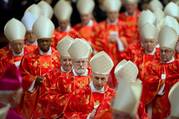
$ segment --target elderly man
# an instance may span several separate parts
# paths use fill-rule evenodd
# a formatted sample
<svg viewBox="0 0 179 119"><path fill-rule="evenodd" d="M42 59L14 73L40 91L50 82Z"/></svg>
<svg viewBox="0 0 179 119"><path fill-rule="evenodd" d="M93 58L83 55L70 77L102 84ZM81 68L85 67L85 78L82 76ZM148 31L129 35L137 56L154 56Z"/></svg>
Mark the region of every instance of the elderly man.
<svg viewBox="0 0 179 119"><path fill-rule="evenodd" d="M26 50L28 49L24 46L25 33L26 31L24 25L18 20L14 18L12 18L12 19L8 21L4 28L4 33L6 37L9 41L9 46L4 48L0 49L0 75L3 74L6 68L8 63L15 64L18 68L21 62L22 57L30 52L30 51Z"/></svg>
<svg viewBox="0 0 179 119"><path fill-rule="evenodd" d="M116 118L124 119L128 118L130 119L135 117L139 117L141 119L148 119L145 109L142 102L140 101L140 97L138 94L137 100L134 101L132 95L129 99L127 95L131 93L130 92L129 90L132 90L127 86L135 87L136 85L136 92L138 91L139 95L141 92L141 81L137 79L138 71L138 69L136 65L130 61L123 60L116 66L115 71L115 75L118 80L118 85L116 95L111 105L111 102L103 102L98 108L95 117L95 119L100 119L104 118L107 119L111 119L112 117L118 119ZM135 106L133 107L132 105L134 104ZM126 99L125 97L126 95Z"/></svg>
<svg viewBox="0 0 179 119"><path fill-rule="evenodd" d="M54 13L58 21L59 27L57 28L56 29L54 33L53 38L54 39L52 43L52 45L55 49L59 40L60 41L64 36L68 35L72 37L72 38L76 38L80 36L79 35L77 31L72 28L71 27L70 22L70 18L72 13L72 9L71 4L67 1L65 1L61 0L63 1L58 1L55 6L54 9ZM64 10L65 8L65 12Z"/></svg>
<svg viewBox="0 0 179 119"><path fill-rule="evenodd" d="M57 48L60 52L62 56L61 61L61 73L58 68L57 71L52 71L52 73L50 73L50 77L51 81L55 79L56 83L54 92L53 88L50 92L50 97L51 101L49 102L49 106L50 110L48 115L51 117L57 117L63 114L66 108L66 106L69 100L69 96L73 91L86 87L90 82L91 70L89 66L88 65L89 59L92 52L92 50L89 43L86 41L82 39L76 39L74 40L68 36L62 39L58 44ZM58 104L58 109L57 107Z"/></svg>
<svg viewBox="0 0 179 119"><path fill-rule="evenodd" d="M104 0L103 4L106 12L107 14L107 19L98 24L96 31L95 39L93 43L94 43L94 49L97 51L104 51L109 54L113 61L115 66L117 64L119 60L119 56L118 53L120 53L124 51L126 46L126 42L124 37L123 36L123 31L124 31L123 27L123 23L119 21L118 17L119 15L119 11L121 7L121 2L118 0ZM115 87L116 83L114 76L112 74L111 78L112 76L111 80L109 80L111 86L114 87Z"/></svg>
<svg viewBox="0 0 179 119"><path fill-rule="evenodd" d="M104 50L104 51L108 53L112 58L114 62L114 64L117 64L118 60L118 55L116 54L120 51L124 51L125 47L124 42L122 39L123 33L123 27L122 23L118 20L119 12L121 5L120 1L116 0L110 1L112 0L105 0L104 2L104 6L107 13L107 19L104 21L100 23L99 23L98 27L96 31L96 37L95 35L96 40L94 42L95 50L100 51Z"/></svg>
<svg viewBox="0 0 179 119"><path fill-rule="evenodd" d="M123 21L124 23L124 31L125 29L124 33L127 40L128 45L129 45L138 41L139 37L137 24L138 22L138 20L140 13L138 9L138 0L123 0L123 4L126 10L125 12L120 14L119 16L119 20Z"/></svg>
<svg viewBox="0 0 179 119"><path fill-rule="evenodd" d="M159 34L160 56L160 60L158 61L155 60L151 62L146 65L146 72L144 73L145 77L143 79L145 82L143 84L146 90L147 87L149 89L145 91L148 93L148 96L147 95L142 97L142 99L146 105L151 105L151 109L149 111L151 112L150 115L153 119L158 118L165 118L169 115L170 107L168 96L169 91L173 85L177 82L178 82L179 77L178 70L179 67L178 62L179 61L175 60L175 48L177 40L177 33L171 28L167 26L163 26ZM151 98L146 98L146 96L149 97Z"/></svg>
<svg viewBox="0 0 179 119"><path fill-rule="evenodd" d="M79 0L77 3L77 7L79 14L80 12L81 19L81 23L78 24L74 26L74 29L79 32L79 33L81 36L82 37L88 41L92 46L93 44L93 43L95 31L94 31L97 26L97 24L93 17L93 11L95 4L93 0Z"/></svg>
<svg viewBox="0 0 179 119"><path fill-rule="evenodd" d="M72 77L71 73L72 69L72 60L69 53L68 54L68 49L70 48L74 41L74 39L69 36L65 36L58 42L57 47L58 52L59 50L60 56L60 68L53 69L53 70L48 73L48 75L47 80L49 85L47 86L51 89L48 92L48 96L47 94L46 99L48 102L48 107L46 112L47 112L46 116L51 117L52 117L62 112L64 107L64 105L63 101L68 97L64 96L71 92L70 87L70 86L72 82ZM58 104L58 109L57 107Z"/></svg>
<svg viewBox="0 0 179 119"><path fill-rule="evenodd" d="M102 101L110 102L112 98L114 95L114 90L108 87L107 84L108 79L110 72L113 67L113 62L110 57L106 53L102 51L93 56L91 60L90 59L90 63L92 70L92 75L90 83L85 87L84 88L75 90L70 94L69 101L67 104L67 107L65 111L64 116L66 118L77 118L79 119L88 117L86 118L90 119L95 117L94 116L96 112L97 107L99 106ZM77 100L81 100L82 101L77 101Z"/></svg>

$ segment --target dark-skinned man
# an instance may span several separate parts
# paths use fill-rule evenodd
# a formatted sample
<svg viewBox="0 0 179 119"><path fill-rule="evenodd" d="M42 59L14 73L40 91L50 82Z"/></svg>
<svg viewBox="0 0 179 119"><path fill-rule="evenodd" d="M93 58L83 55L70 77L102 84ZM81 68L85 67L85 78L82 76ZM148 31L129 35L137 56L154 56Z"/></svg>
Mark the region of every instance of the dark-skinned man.
<svg viewBox="0 0 179 119"><path fill-rule="evenodd" d="M38 39L37 41L38 45L38 47L33 53L28 55L29 56L24 57L20 68L22 73L23 79L24 96L23 103L23 107L22 109L24 114L26 118L30 118L32 117L36 118L44 115L41 115L42 109L41 105L43 102L42 94L47 90L47 87L45 87L46 83L46 81L44 81L45 77L45 73L46 74L50 71L55 68L60 68L59 57L59 55L57 51L52 48L51 47L51 43L52 37L54 30L54 26L50 19L46 17L42 16L37 19L33 26L33 32L37 35ZM38 103L38 108L37 106Z"/></svg>

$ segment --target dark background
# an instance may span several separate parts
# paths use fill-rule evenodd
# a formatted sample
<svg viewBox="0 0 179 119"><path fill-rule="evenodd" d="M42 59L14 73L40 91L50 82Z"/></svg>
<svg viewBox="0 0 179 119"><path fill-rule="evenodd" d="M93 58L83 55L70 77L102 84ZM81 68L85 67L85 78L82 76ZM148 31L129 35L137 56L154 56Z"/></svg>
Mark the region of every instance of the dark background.
<svg viewBox="0 0 179 119"><path fill-rule="evenodd" d="M0 48L5 47L3 46L7 45L7 41L4 36L3 32L4 26L8 20L14 17L14 18L21 19L22 16L24 12L27 7L34 3L37 3L41 0L0 0ZM72 0L71 3L72 3L73 11L71 18L71 24L72 26L80 22L80 17L78 12L77 11L76 4L75 0ZM99 22L105 19L106 17L104 12L103 12L99 9L97 0L95 0L96 5L94 11L94 16L98 22ZM151 0L141 0L141 2L139 4L139 9L142 9L142 5L149 2ZM55 17L53 16L52 20L57 27L57 21ZM58 0L53 0L51 4L52 6L53 8L54 6ZM123 9L122 7L121 12L125 11L124 7ZM164 2L163 0L161 1Z"/></svg>

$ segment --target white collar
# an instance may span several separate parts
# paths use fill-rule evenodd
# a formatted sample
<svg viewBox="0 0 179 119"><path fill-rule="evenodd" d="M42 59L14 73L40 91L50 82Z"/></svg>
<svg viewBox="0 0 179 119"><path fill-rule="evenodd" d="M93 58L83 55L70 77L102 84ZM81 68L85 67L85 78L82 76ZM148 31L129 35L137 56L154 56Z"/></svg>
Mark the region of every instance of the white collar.
<svg viewBox="0 0 179 119"><path fill-rule="evenodd" d="M175 61L175 57L171 57L173 58L169 61L165 63L170 63L174 61Z"/></svg>
<svg viewBox="0 0 179 119"><path fill-rule="evenodd" d="M158 44L157 43L156 48L160 48L160 45Z"/></svg>
<svg viewBox="0 0 179 119"><path fill-rule="evenodd" d="M13 56L23 56L24 54L24 48L23 48L21 53L18 54L16 53L12 50L12 52Z"/></svg>
<svg viewBox="0 0 179 119"><path fill-rule="evenodd" d="M71 26L69 24L65 30L65 32L69 32L71 30Z"/></svg>
<svg viewBox="0 0 179 119"><path fill-rule="evenodd" d="M103 93L105 93L104 86L102 89L98 90L96 89L93 83L93 81L91 81L89 85L92 92Z"/></svg>
<svg viewBox="0 0 179 119"><path fill-rule="evenodd" d="M117 18L114 22L112 22L108 19L107 18L107 23L112 25L116 25L118 22Z"/></svg>
<svg viewBox="0 0 179 119"><path fill-rule="evenodd" d="M43 52L43 51L39 49L40 56L41 55L51 55L52 53L52 51L51 46L47 52Z"/></svg>
<svg viewBox="0 0 179 119"><path fill-rule="evenodd" d="M60 68L61 72L65 72L66 74L67 70L66 72L62 66Z"/></svg>
<svg viewBox="0 0 179 119"><path fill-rule="evenodd" d="M154 55L156 51L156 48L153 48L155 49L151 52L146 54L150 55Z"/></svg>
<svg viewBox="0 0 179 119"><path fill-rule="evenodd" d="M74 76L79 76L76 72L75 71L73 67L72 68L72 72ZM88 76L88 69L86 69L85 73L81 75L80 76Z"/></svg>
<svg viewBox="0 0 179 119"><path fill-rule="evenodd" d="M87 24L86 26L93 26L93 20L90 20Z"/></svg>

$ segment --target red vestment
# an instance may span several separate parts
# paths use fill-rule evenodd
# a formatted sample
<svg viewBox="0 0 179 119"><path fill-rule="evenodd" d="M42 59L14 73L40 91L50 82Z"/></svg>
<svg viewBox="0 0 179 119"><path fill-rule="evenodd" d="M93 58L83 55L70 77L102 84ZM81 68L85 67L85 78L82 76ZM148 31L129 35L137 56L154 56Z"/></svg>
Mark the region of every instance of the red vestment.
<svg viewBox="0 0 179 119"><path fill-rule="evenodd" d="M24 93L22 101L22 107L23 115L27 118L29 118L37 116L38 114L45 105L38 105L42 98L41 98L44 94L46 90L50 87L46 86L49 84L45 84L49 81L46 81L46 75L47 73L55 68L60 68L59 57L59 55L57 51L52 48L51 51L51 53L47 55L42 55L39 53L39 49L37 49L32 53L28 55L24 56L21 63L20 70L22 74L23 78L23 85ZM36 76L40 76L44 78L43 84L40 86L34 86L35 90L33 92L29 92L29 89L32 84L32 82L38 77Z"/></svg>
<svg viewBox="0 0 179 119"><path fill-rule="evenodd" d="M60 71L60 69L56 69L58 70L54 70L49 73L50 74L48 78L49 78L51 82L52 79L54 83L55 82L53 86L50 90L48 94L48 99L47 97L48 103L48 110L50 111L46 111L49 118L50 117L56 116L64 111L69 100L69 95L74 91L85 87L89 84L90 80L90 78L91 72L89 68L87 76L74 76L74 74L72 72L68 73Z"/></svg>
<svg viewBox="0 0 179 119"><path fill-rule="evenodd" d="M30 44L28 43L26 44L28 51L33 52L37 47L38 49L38 45L36 44Z"/></svg>
<svg viewBox="0 0 179 119"><path fill-rule="evenodd" d="M112 119L112 110L111 105L109 101L106 101L102 102L100 106L98 108L95 115L94 119ZM142 103L141 101L138 108L138 113L139 114L135 115L139 117L139 119L149 119L147 113L145 111L145 107Z"/></svg>
<svg viewBox="0 0 179 119"><path fill-rule="evenodd" d="M123 23L120 21L119 20L115 23L114 24L110 23L109 24L107 20L98 24L98 25L95 32L96 32L95 37L93 42L94 44L94 49L97 51L105 51L112 59L115 65L119 62L119 56L118 54L122 51L119 51L118 42L122 43L124 50L126 42L123 36ZM116 80L114 74L112 73L110 78L109 81L110 82L109 84L111 87L115 87L116 85ZM116 37L114 39L118 41L111 41L112 37Z"/></svg>
<svg viewBox="0 0 179 119"><path fill-rule="evenodd" d="M115 94L113 89L112 89L107 86L104 87L104 92L93 92L90 86L88 86L83 89L77 90L73 92L70 96L70 99L66 110L64 116L67 119L86 119L88 115L88 114L92 112L94 108L94 106L101 105L99 104L105 100L107 101L111 101L111 100L114 95Z"/></svg>
<svg viewBox="0 0 179 119"><path fill-rule="evenodd" d="M19 67L21 60L23 56L29 54L31 52L27 47L26 45L23 52L23 53L18 56L19 55L14 56L16 55L13 55L12 51L8 48L10 47L5 47L1 49L0 50L0 76L3 74L6 68L9 64L14 64L18 67Z"/></svg>
<svg viewBox="0 0 179 119"><path fill-rule="evenodd" d="M118 62L118 51L119 53L117 41L111 41L109 40L111 35L114 33L118 33L114 35L117 35L121 41L122 42L124 43L123 34L123 29L122 25L123 26L122 22L118 21L117 22L116 24L111 24L106 21L108 20L104 21L100 23L99 23L97 28L95 37L93 43L94 41L94 44L95 50L100 51L104 50L104 51L108 53L113 60L116 65Z"/></svg>
<svg viewBox="0 0 179 119"><path fill-rule="evenodd" d="M93 42L95 34L95 30L97 26L97 22L95 21L89 21L93 23L90 25L84 25L80 23L74 26L74 28L77 32L78 30L78 32L82 38L86 39L90 44L91 42L92 47L93 46Z"/></svg>
<svg viewBox="0 0 179 119"><path fill-rule="evenodd" d="M168 99L168 95L169 91L174 84L179 81L179 75L178 71L179 69L179 65L177 60L166 63L162 63L159 61L155 61L148 63L145 67L145 71L143 74L143 90L142 101L143 101L145 105L150 104L152 104L152 119L162 119L168 117L168 116L170 112L170 104ZM164 87L162 91L162 89L163 85ZM159 92L163 92L161 93L159 95Z"/></svg>
<svg viewBox="0 0 179 119"><path fill-rule="evenodd" d="M128 45L130 45L136 42L138 42L139 37L138 24L138 20L140 13L139 9L138 11L137 9L132 16L128 15L127 12L121 13L119 16L119 20L121 20L124 24L124 34L126 38Z"/></svg>
<svg viewBox="0 0 179 119"><path fill-rule="evenodd" d="M68 35L72 37L73 38L79 38L80 36L78 32L72 28L71 27L69 31L60 31L58 27L54 32L52 42L52 47L56 49L57 43L64 37Z"/></svg>

